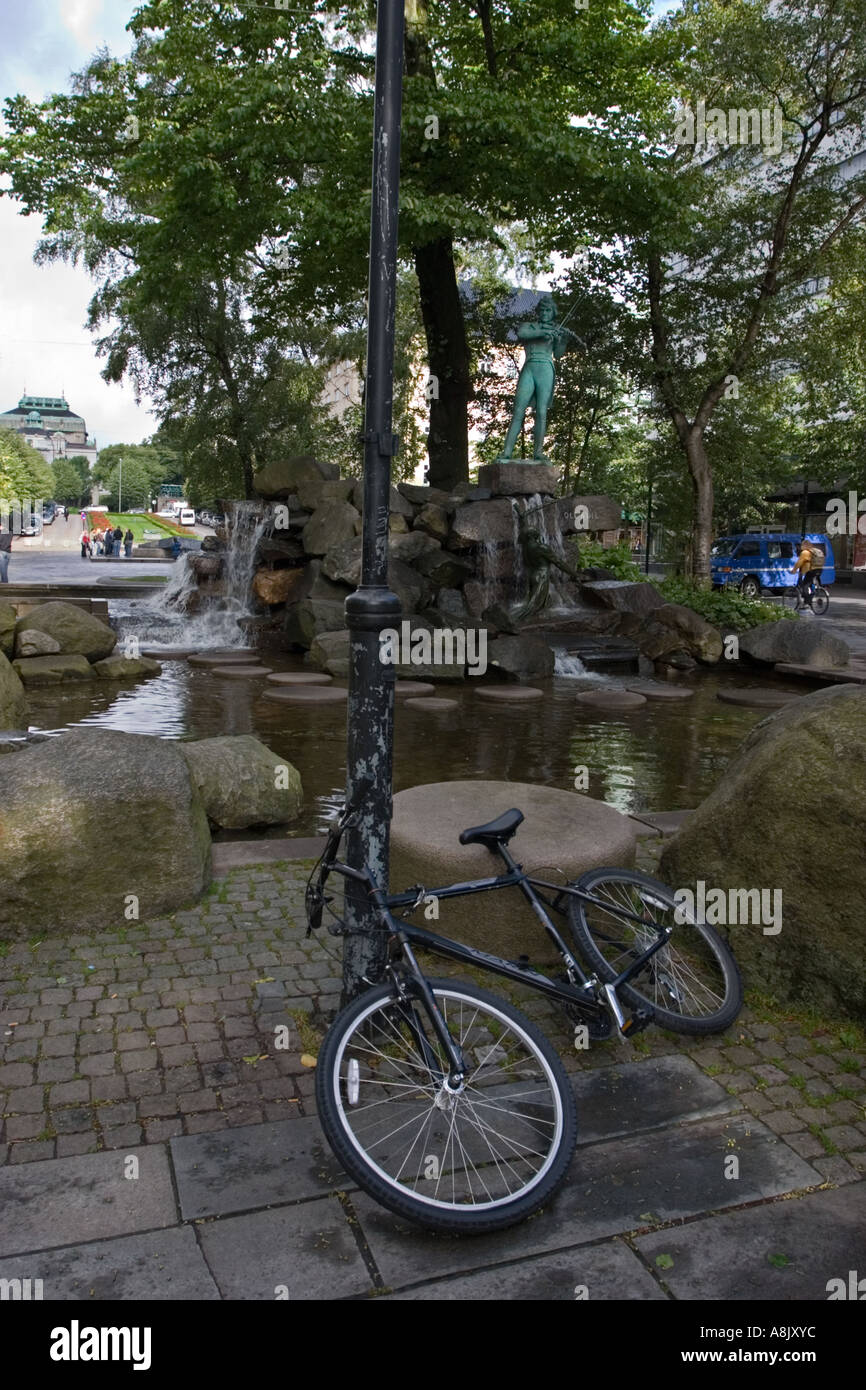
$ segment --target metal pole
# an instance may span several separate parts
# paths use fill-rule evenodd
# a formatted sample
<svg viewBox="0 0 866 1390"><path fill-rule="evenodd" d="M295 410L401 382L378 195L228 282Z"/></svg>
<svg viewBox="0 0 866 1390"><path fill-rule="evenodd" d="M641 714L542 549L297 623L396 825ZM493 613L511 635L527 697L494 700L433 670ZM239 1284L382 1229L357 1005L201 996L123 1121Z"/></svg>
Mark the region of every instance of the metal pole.
<svg viewBox="0 0 866 1390"><path fill-rule="evenodd" d="M347 839L347 861L356 868L368 864L378 882L388 885L393 742L394 668L379 661L381 629L400 625L400 602L388 587L388 542L391 459L398 443L392 433L393 373L397 256L397 233L404 24L404 0L378 0L373 163L365 401L362 567L360 587L346 600L345 610L350 639L350 658L347 736L347 795L350 800L364 787L357 824ZM345 1003L383 975L387 957L386 935L379 930L364 888L347 880L345 917L347 928L343 965L343 998Z"/></svg>
<svg viewBox="0 0 866 1390"><path fill-rule="evenodd" d="M118 506L118 514L122 513L122 456L119 460L119 483Z"/></svg>

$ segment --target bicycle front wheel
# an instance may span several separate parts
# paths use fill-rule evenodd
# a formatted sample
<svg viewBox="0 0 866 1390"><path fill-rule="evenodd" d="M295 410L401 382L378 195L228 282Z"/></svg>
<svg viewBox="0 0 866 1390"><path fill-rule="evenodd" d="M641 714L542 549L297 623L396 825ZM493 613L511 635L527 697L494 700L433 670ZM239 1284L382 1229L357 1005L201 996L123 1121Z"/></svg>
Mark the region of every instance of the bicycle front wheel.
<svg viewBox="0 0 866 1390"><path fill-rule="evenodd" d="M618 995L634 1007L651 1009L658 1025L680 1033L699 1035L723 1031L735 1020L743 1004L742 985L736 961L723 939L709 926L696 920L665 885L638 871L604 868L591 871L578 880L576 886L591 896L591 901L569 897L569 918L575 943L587 962L609 984L657 939L659 928L672 928L670 938L631 980L618 988ZM622 911L647 919L645 924L622 916Z"/></svg>
<svg viewBox="0 0 866 1390"><path fill-rule="evenodd" d="M431 1229L452 1234L489 1232L514 1224L544 1205L565 1179L576 1141L576 1112L572 1088L558 1055L537 1028L515 1008L473 984L431 978L431 988L454 1041L463 1049L467 1063L465 1086L453 1094L444 1085L448 1070L443 1050L419 998L401 1003L392 984L375 987L342 1010L325 1038L316 1068L316 1095L321 1125L336 1156L359 1185L386 1208Z"/></svg>
<svg viewBox="0 0 866 1390"><path fill-rule="evenodd" d="M829 592L822 586L817 586L814 590L812 596L812 608L816 616L821 616L827 611L829 604Z"/></svg>
<svg viewBox="0 0 866 1390"><path fill-rule="evenodd" d="M786 608L795 611L800 607L801 599L799 588L796 586L786 588L783 595L783 601Z"/></svg>

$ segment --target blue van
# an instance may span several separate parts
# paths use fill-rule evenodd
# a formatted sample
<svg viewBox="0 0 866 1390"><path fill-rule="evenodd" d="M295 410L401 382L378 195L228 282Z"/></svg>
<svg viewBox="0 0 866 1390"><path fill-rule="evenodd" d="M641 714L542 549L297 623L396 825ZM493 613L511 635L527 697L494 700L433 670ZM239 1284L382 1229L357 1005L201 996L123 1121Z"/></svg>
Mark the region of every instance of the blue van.
<svg viewBox="0 0 866 1390"><path fill-rule="evenodd" d="M794 569L802 537L799 533L764 532L719 537L711 548L711 578L714 587L736 587L745 597L758 597L764 589L781 590L794 584ZM824 547L825 559L821 580L825 586L835 581L835 562L830 540L825 533L807 533L806 538Z"/></svg>

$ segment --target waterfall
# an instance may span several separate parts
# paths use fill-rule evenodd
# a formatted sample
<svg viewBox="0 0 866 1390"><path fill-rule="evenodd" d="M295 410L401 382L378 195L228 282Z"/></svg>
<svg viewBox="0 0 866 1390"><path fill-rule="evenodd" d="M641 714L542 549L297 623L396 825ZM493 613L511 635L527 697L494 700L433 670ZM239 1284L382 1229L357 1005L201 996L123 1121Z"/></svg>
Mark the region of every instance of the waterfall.
<svg viewBox="0 0 866 1390"><path fill-rule="evenodd" d="M200 595L194 562L200 552L187 552L178 557L171 576L162 592L148 603L126 603L113 605L121 641L133 635L142 645L147 643L170 646L187 646L201 649L247 645L248 639L240 625L240 620L251 613L253 579L259 542L272 525L267 504L259 502L237 502L227 508L226 549L222 554L221 592L218 596Z"/></svg>
<svg viewBox="0 0 866 1390"><path fill-rule="evenodd" d="M537 528L541 541L545 544L561 559L568 561L559 520L559 507L549 499L545 502L538 492L526 498L525 511ZM551 609L573 609L575 605L574 596L571 590L571 582L563 573L552 566L550 570L550 596L549 605Z"/></svg>

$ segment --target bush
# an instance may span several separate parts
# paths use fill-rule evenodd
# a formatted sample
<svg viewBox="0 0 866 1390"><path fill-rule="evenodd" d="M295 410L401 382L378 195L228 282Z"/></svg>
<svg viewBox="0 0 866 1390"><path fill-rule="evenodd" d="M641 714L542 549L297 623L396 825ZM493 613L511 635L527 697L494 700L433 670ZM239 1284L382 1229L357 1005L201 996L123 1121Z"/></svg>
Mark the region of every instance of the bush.
<svg viewBox="0 0 866 1390"><path fill-rule="evenodd" d="M631 549L628 541L621 541L610 547L604 547L599 541L581 540L578 543L578 556L576 568L583 569L594 567L602 567L608 569L619 579L629 581L640 581L642 576L637 566L631 558Z"/></svg>
<svg viewBox="0 0 866 1390"><path fill-rule="evenodd" d="M766 623L786 619L796 620L796 614L780 606L747 598L732 590L708 590L680 577L668 577L661 581L655 581L666 601L688 607L718 628L731 628L737 631L744 631Z"/></svg>

